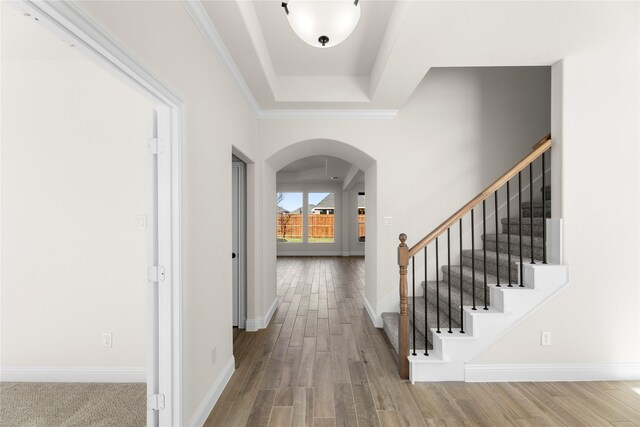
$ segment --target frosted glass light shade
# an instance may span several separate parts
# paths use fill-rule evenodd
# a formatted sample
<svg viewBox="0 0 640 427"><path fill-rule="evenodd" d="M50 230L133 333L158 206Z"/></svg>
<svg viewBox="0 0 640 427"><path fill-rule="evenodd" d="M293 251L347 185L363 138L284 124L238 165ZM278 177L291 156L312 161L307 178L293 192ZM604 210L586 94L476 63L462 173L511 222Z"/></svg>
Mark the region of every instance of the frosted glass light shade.
<svg viewBox="0 0 640 427"><path fill-rule="evenodd" d="M354 30L360 18L360 6L354 3L354 0L288 0L287 7L289 11L287 17L290 25L298 37L312 46L322 48L332 47L344 41Z"/></svg>

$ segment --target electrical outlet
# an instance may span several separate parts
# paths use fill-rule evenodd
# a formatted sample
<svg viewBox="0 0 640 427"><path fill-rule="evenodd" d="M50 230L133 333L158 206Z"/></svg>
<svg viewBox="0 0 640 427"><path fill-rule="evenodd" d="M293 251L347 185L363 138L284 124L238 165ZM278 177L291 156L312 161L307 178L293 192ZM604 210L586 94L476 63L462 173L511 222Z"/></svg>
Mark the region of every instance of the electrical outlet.
<svg viewBox="0 0 640 427"><path fill-rule="evenodd" d="M102 335L103 341L103 346L106 348L111 348L112 346L112 334L110 333L105 333Z"/></svg>
<svg viewBox="0 0 640 427"><path fill-rule="evenodd" d="M383 226L387 227L391 227L393 224L393 218L389 216L385 216L384 218L383 216Z"/></svg>
<svg viewBox="0 0 640 427"><path fill-rule="evenodd" d="M544 346L550 346L551 344L551 332L545 331L544 330L541 334L541 345Z"/></svg>

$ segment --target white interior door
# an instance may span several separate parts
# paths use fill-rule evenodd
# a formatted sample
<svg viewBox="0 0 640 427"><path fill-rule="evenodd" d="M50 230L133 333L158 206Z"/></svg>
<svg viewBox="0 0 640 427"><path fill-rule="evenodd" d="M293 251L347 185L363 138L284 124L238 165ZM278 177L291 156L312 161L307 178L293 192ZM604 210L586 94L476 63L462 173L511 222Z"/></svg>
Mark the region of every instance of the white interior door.
<svg viewBox="0 0 640 427"><path fill-rule="evenodd" d="M232 169L232 303L233 307L232 312L232 324L235 328L239 326L239 259L238 255L239 247L239 238L238 234L239 222L239 208L238 204L239 200L239 169L234 161Z"/></svg>
<svg viewBox="0 0 640 427"><path fill-rule="evenodd" d="M246 227L245 196L246 192L245 173L245 164L241 161L233 159L232 168L232 279L232 300L233 304L232 315L232 323L234 327L245 328L246 318L246 264L245 235Z"/></svg>

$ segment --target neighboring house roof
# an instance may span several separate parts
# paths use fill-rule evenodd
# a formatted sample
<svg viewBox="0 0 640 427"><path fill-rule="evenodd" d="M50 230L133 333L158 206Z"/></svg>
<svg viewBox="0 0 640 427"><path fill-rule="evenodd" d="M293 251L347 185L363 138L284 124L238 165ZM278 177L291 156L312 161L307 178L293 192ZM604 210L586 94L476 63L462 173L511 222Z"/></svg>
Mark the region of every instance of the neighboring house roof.
<svg viewBox="0 0 640 427"><path fill-rule="evenodd" d="M335 206L334 197L334 193L329 193L329 194L316 205L315 205L314 209L333 209Z"/></svg>
<svg viewBox="0 0 640 427"><path fill-rule="evenodd" d="M290 212L280 206L277 206L277 213L288 213Z"/></svg>
<svg viewBox="0 0 640 427"><path fill-rule="evenodd" d="M301 214L302 212L302 208L298 208L290 212L292 214ZM308 211L310 214L313 210L315 206L316 205L310 204L308 206Z"/></svg>

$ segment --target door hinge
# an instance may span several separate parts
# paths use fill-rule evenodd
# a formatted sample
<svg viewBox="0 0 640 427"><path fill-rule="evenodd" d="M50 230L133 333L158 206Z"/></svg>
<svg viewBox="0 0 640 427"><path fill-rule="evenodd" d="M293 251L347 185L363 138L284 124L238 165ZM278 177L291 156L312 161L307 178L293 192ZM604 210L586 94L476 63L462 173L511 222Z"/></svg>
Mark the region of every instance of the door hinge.
<svg viewBox="0 0 640 427"><path fill-rule="evenodd" d="M148 395L148 402L147 400L148 409L151 410L157 411L162 410L165 408L165 395L163 394L151 394L153 395Z"/></svg>
<svg viewBox="0 0 640 427"><path fill-rule="evenodd" d="M162 266L151 266L153 267L149 267L148 274L148 281L151 282L161 282L165 280L165 268Z"/></svg>
<svg viewBox="0 0 640 427"><path fill-rule="evenodd" d="M164 142L162 139L156 138L151 138L149 141L148 145L149 151L153 154L158 154L163 152L164 150Z"/></svg>

